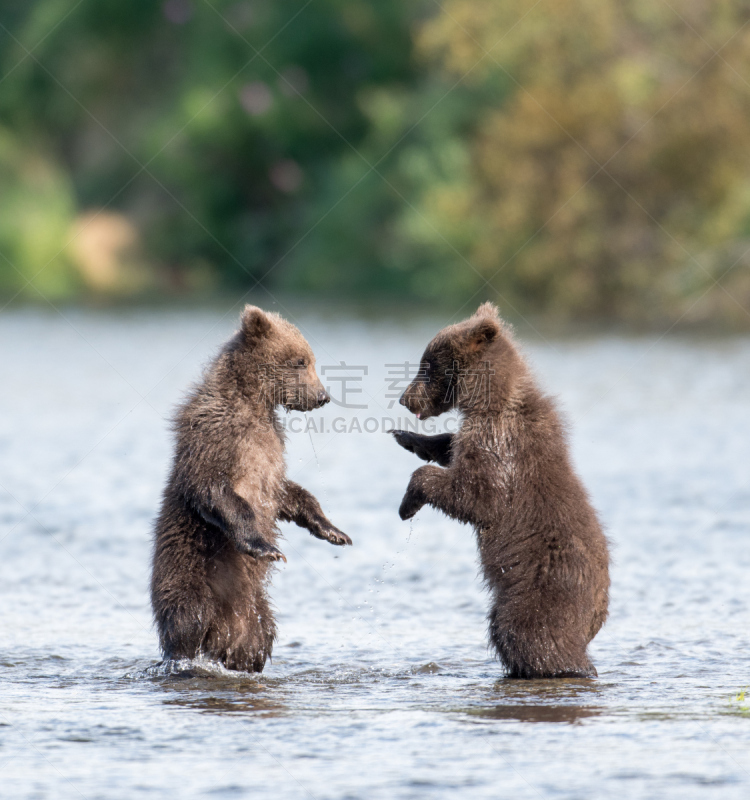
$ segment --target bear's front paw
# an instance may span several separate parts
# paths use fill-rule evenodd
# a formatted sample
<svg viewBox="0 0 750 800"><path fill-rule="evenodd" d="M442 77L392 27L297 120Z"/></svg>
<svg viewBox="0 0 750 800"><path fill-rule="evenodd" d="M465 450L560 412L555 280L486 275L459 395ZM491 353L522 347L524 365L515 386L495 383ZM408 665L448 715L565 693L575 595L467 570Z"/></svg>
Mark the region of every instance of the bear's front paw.
<svg viewBox="0 0 750 800"><path fill-rule="evenodd" d="M424 504L424 500L418 492L409 487L403 498L399 508L399 515L402 520L407 520L414 517Z"/></svg>
<svg viewBox="0 0 750 800"><path fill-rule="evenodd" d="M287 560L284 554L275 546L258 537L241 541L237 546L238 550L243 553L249 555L257 560L278 561L283 560L285 563Z"/></svg>
<svg viewBox="0 0 750 800"><path fill-rule="evenodd" d="M390 431L397 443L403 448L410 452L415 453L415 435L410 432L397 429L395 429Z"/></svg>
<svg viewBox="0 0 750 800"><path fill-rule="evenodd" d="M339 546L352 545L352 541L349 536L333 526L321 528L319 532L319 538L324 539L330 543Z"/></svg>

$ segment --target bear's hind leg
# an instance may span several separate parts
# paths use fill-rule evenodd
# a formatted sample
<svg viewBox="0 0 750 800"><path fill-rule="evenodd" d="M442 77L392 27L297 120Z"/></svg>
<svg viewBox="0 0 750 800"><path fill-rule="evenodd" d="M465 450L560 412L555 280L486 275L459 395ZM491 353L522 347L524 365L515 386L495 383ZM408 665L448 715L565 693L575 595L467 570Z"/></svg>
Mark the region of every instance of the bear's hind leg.
<svg viewBox="0 0 750 800"><path fill-rule="evenodd" d="M208 614L206 610L182 607L165 609L155 615L159 636L160 647L165 660L193 659L200 655L207 635L208 627Z"/></svg>
<svg viewBox="0 0 750 800"><path fill-rule="evenodd" d="M259 589L254 594L249 602L246 594L238 593L244 607L236 608L230 603L226 603L214 618L204 644L204 654L209 658L223 664L227 669L250 672L262 672L266 662L271 655L276 633L275 622L272 611L263 591Z"/></svg>
<svg viewBox="0 0 750 800"><path fill-rule="evenodd" d="M586 642L581 638L580 644L567 640L562 647L548 632L544 626L522 626L518 628L503 625L495 608L490 615L489 635L491 644L507 671L508 677L522 679L571 678L586 678L597 677L596 670L586 653Z"/></svg>

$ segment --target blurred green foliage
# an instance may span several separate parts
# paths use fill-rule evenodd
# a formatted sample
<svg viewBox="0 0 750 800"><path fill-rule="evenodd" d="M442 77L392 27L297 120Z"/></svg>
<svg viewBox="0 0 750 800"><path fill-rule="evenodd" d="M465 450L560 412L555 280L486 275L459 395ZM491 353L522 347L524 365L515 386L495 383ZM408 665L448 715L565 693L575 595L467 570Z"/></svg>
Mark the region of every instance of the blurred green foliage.
<svg viewBox="0 0 750 800"><path fill-rule="evenodd" d="M699 0L671 5L668 0L509 0L445 0L442 13L421 30L420 47L448 71L481 86L511 80L513 95L480 112L472 138L473 192L463 220L480 228L468 255L494 287L520 306L531 296L539 306L572 318L591 315L636 321L714 320L748 325L750 301L750 4L745 0Z"/></svg>
<svg viewBox="0 0 750 800"><path fill-rule="evenodd" d="M393 296L474 303L491 296L507 311L642 322L715 320L747 323L750 300L750 163L750 2L702 0L672 7L664 0L378 0L130 0L4 0L0 5L0 294L31 299L248 289L260 281L272 290Z"/></svg>

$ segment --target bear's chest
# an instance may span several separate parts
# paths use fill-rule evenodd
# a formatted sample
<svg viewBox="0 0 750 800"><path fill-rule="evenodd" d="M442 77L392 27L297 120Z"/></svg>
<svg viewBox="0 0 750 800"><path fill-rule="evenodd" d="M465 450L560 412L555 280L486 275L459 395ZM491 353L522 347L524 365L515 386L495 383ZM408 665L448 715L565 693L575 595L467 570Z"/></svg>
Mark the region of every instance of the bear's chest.
<svg viewBox="0 0 750 800"><path fill-rule="evenodd" d="M243 440L239 448L239 456L235 471L234 490L250 504L257 517L262 518L269 522L275 521L278 511L278 500L281 486L285 476L284 452L282 443L274 432L254 431Z"/></svg>

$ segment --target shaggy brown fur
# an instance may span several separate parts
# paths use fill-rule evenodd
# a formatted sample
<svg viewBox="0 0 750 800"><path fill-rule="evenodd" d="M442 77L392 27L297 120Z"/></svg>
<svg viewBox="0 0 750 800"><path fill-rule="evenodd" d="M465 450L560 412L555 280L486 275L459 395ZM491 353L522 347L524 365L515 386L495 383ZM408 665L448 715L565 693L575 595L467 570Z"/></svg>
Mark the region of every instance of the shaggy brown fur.
<svg viewBox="0 0 750 800"><path fill-rule="evenodd" d="M276 627L266 593L271 562L285 558L278 548L277 520L291 521L335 545L351 544L351 540L326 518L314 496L285 477L284 439L274 407L306 411L322 406L330 400L316 374L314 354L298 329L278 316L247 305L241 317L241 328L227 343L178 412L175 421L176 442L174 462L156 525L151 588L152 604L164 658L190 658L203 655L236 670L261 671L272 650Z"/></svg>
<svg viewBox="0 0 750 800"><path fill-rule="evenodd" d="M397 442L423 459L446 466L424 466L414 471L399 511L402 520L411 518L426 503L453 518L475 526L484 576L493 600L488 620L490 641L511 677L525 678L596 676L596 671L585 650L607 617L609 580L607 543L585 490L570 464L564 430L551 399L539 391L509 332L492 304L484 303L472 318L441 330L423 354L421 374L406 390L400 402L422 419L456 408L462 412L462 426L456 434L431 437L394 430Z"/></svg>

